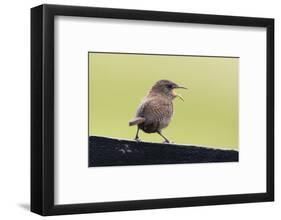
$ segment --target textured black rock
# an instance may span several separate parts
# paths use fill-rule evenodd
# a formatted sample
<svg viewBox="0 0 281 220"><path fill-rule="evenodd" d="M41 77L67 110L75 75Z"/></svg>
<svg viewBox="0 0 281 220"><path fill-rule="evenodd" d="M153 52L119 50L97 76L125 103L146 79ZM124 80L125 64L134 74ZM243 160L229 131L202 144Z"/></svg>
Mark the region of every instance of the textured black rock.
<svg viewBox="0 0 281 220"><path fill-rule="evenodd" d="M234 150L224 150L194 146L173 144L167 144L131 141L127 140L122 140L104 137L92 136L89 139L89 167L104 166L136 165L166 164L191 163L223 162L238 162L238 152Z"/></svg>

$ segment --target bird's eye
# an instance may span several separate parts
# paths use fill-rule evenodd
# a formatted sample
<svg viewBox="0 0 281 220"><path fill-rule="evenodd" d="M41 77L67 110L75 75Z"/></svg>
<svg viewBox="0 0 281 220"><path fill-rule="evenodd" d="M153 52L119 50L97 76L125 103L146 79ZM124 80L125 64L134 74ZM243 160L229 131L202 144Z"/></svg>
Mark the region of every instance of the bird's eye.
<svg viewBox="0 0 281 220"><path fill-rule="evenodd" d="M173 85L169 84L167 86L168 89L172 89L173 87Z"/></svg>

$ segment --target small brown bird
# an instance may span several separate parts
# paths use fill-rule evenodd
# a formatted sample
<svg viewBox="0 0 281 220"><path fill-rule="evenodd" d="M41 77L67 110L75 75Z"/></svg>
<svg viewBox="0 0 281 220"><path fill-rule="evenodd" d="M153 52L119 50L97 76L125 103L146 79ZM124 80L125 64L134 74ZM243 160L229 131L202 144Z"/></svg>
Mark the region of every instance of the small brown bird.
<svg viewBox="0 0 281 220"><path fill-rule="evenodd" d="M136 141L140 141L138 134L140 129L147 133L157 133L165 139L164 143L171 143L162 133L162 129L166 128L169 124L172 118L173 114L173 102L174 98L178 97L184 101L181 95L177 94L174 90L180 88L184 89L188 89L186 87L180 86L173 82L168 80L161 80L156 82L151 89L146 97L142 101L140 105L137 110L135 118L129 122L129 126L138 125L137 132L135 138Z"/></svg>

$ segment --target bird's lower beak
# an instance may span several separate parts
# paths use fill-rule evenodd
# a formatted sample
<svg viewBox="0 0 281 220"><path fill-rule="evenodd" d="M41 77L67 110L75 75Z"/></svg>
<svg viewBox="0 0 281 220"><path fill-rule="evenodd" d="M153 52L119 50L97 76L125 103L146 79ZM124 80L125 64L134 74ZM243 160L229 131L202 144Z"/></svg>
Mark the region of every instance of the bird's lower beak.
<svg viewBox="0 0 281 220"><path fill-rule="evenodd" d="M184 101L184 97L183 99L182 95L178 94L176 94L176 97L178 97L183 101Z"/></svg>
<svg viewBox="0 0 281 220"><path fill-rule="evenodd" d="M183 102L184 100L184 99L181 94L177 94L175 91L175 89L188 89L186 87L182 86L179 86L175 87L173 91L173 95L176 97L179 97Z"/></svg>

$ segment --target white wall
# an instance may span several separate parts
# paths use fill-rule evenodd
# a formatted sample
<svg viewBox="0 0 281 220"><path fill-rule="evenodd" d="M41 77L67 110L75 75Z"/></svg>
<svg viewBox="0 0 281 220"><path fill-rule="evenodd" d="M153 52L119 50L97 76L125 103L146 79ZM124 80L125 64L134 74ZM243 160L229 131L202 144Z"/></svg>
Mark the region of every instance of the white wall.
<svg viewBox="0 0 281 220"><path fill-rule="evenodd" d="M204 1L200 0L174 0L170 1L152 0L121 0L93 1L87 0L83 1L73 0L41 1L33 0L19 1L1 1L1 27L0 54L1 58L0 67L0 101L1 105L0 112L0 144L1 148L0 159L0 195L1 219L35 219L40 217L28 211L29 206L30 152L30 128L29 124L30 118L30 18L29 11L31 7L44 3L97 6L154 10L177 11L199 13L222 14L245 16L272 17L276 19L276 28L275 32L276 44L276 113L280 110L280 77L278 73L281 67L278 62L281 49L279 44L281 23L280 7L277 0L258 1L234 0L229 1L221 0ZM279 147L281 139L277 136L280 131L281 121L279 114L276 114L276 186L276 201L272 203L243 204L231 205L185 208L138 211L94 214L66 216L60 218L98 219L173 219L230 219L274 219L281 213L280 208L281 192L279 188L281 177L279 169L281 162L278 156L281 152Z"/></svg>

